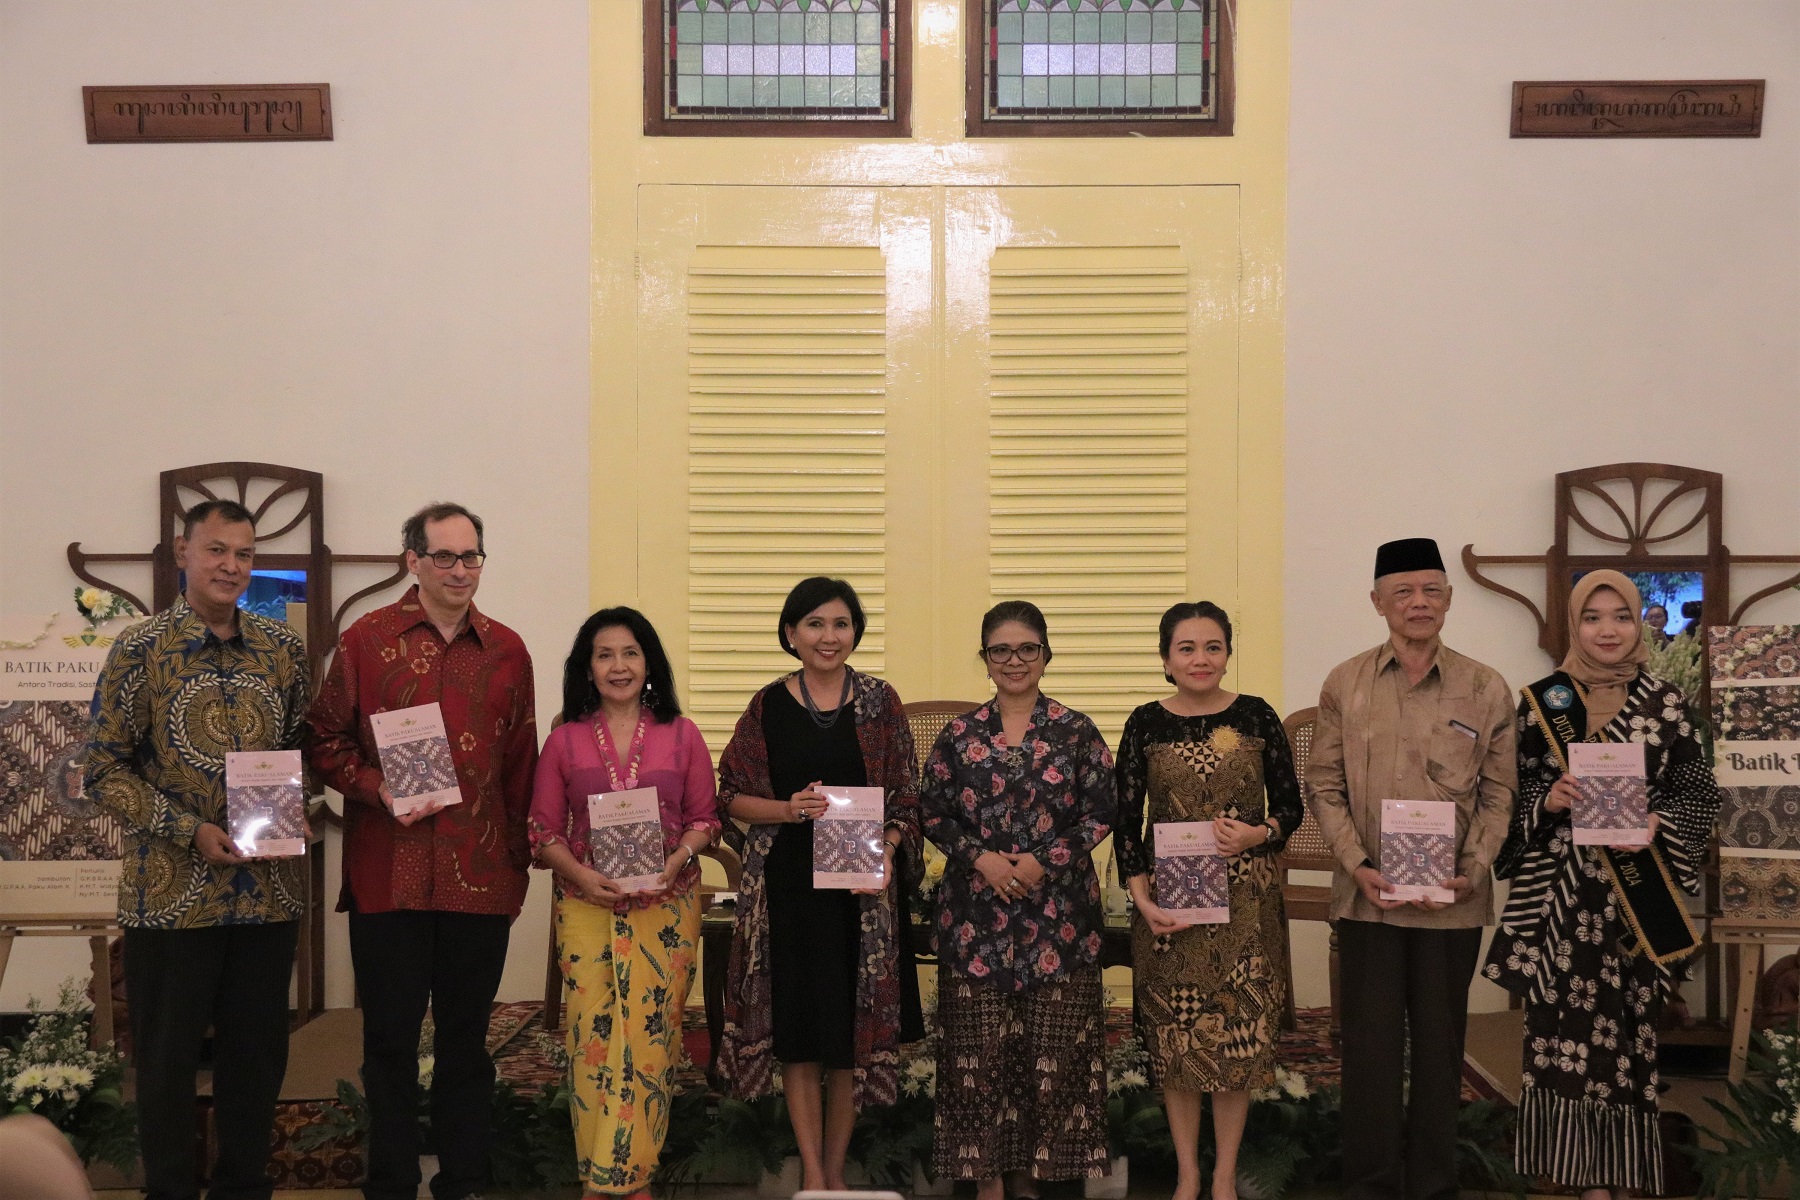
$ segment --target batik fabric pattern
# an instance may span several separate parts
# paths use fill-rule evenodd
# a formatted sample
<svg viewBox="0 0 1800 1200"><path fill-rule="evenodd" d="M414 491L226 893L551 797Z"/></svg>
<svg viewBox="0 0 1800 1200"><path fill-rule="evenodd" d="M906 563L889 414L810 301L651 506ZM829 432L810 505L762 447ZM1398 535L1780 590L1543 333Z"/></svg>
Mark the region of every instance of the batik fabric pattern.
<svg viewBox="0 0 1800 1200"><path fill-rule="evenodd" d="M882 849L879 843L885 828L880 821L847 819L836 821L817 821L814 826L814 872L839 873L879 872L882 868Z"/></svg>
<svg viewBox="0 0 1800 1200"><path fill-rule="evenodd" d="M109 861L121 858L121 832L116 819L97 805L84 786L89 704L69 701L21 700L0 702L0 860Z"/></svg>
<svg viewBox="0 0 1800 1200"><path fill-rule="evenodd" d="M1140 915L1134 915L1132 933L1136 1019L1157 1077L1164 1087L1191 1092L1259 1089L1274 1085L1276 1031L1285 1002L1286 924L1275 857L1304 817L1292 755L1279 715L1262 699L1242 694L1217 715L1179 716L1157 701L1141 706L1129 716L1121 740L1118 765L1120 812L1114 847L1123 876L1154 875L1153 826L1162 822L1210 821L1225 817L1254 825L1272 817L1281 830L1270 841L1228 859L1230 922L1193 927L1168 935L1155 935Z"/></svg>
<svg viewBox="0 0 1800 1200"><path fill-rule="evenodd" d="M470 606L464 626L448 644L423 609L416 584L397 603L367 613L345 631L309 716L308 763L345 797L341 910L367 913L412 910L517 915L523 902L531 856L527 827L538 752L532 663L517 633ZM462 802L409 825L400 825L379 797L383 776L369 716L433 702L440 704Z"/></svg>
<svg viewBox="0 0 1800 1200"><path fill-rule="evenodd" d="M1723 741L1800 740L1800 685L1735 686L1715 681L1712 690L1715 739Z"/></svg>
<svg viewBox="0 0 1800 1200"><path fill-rule="evenodd" d="M298 749L302 742L309 689L307 657L299 637L281 623L240 610L238 633L221 641L181 597L169 609L121 633L102 669L92 703L85 781L88 796L118 820L123 831L124 863L119 895L119 924L127 928L166 929L288 921L299 917L304 901L303 859L267 859L236 866L208 864L192 843L201 824L227 825L225 755L231 752Z"/></svg>
<svg viewBox="0 0 1800 1200"><path fill-rule="evenodd" d="M1720 845L1762 851L1800 851L1800 785L1790 786L1744 787L1720 788L1721 802L1718 833Z"/></svg>
<svg viewBox="0 0 1800 1200"><path fill-rule="evenodd" d="M1800 625L1772 625L1768 626L1738 626L1709 635L1709 660L1712 680L1716 682L1734 680L1777 680L1800 679Z"/></svg>
<svg viewBox="0 0 1800 1200"><path fill-rule="evenodd" d="M1087 963L1025 990L1012 990L963 974L945 972L940 976L939 1015L942 1026L938 1053L933 1167L940 1178L989 1179L1010 1171L1028 1171L1040 1181L1102 1176L1108 1168L1103 990L1099 965Z"/></svg>
<svg viewBox="0 0 1800 1200"><path fill-rule="evenodd" d="M772 792L762 712L769 690L785 686L785 677L758 692L742 714L720 759L717 803L725 840L743 857L736 920L726 980L724 1032L713 1064L721 1085L737 1098L752 1099L773 1092L775 1064L769 911L762 869L780 826L762 823L743 828L729 817L729 805L739 794L769 798ZM918 881L902 878L876 896L860 896L860 964L856 984L854 1099L858 1108L897 1102L900 1020L899 948L894 887L912 887ZM852 713L868 785L884 788L886 828L900 831L904 861L921 862L917 770L911 733L897 692L886 681L852 671Z"/></svg>
<svg viewBox="0 0 1800 1200"><path fill-rule="evenodd" d="M998 706L991 702L951 720L940 734L924 765L921 798L926 833L948 858L938 896L936 942L941 968L1006 991L1017 991L1060 978L1098 961L1102 921L1098 883L1091 851L1108 832L1116 813L1113 761L1103 738L1090 718L1040 694L1020 746L1008 746ZM1033 854L1045 873L1041 883L1023 898L1001 898L974 865L987 851Z"/></svg>
<svg viewBox="0 0 1800 1200"><path fill-rule="evenodd" d="M1659 1194L1663 1185L1657 1098L1657 1027L1663 1005L1684 971L1680 964L1656 964L1638 948L1597 847L1574 846L1569 812L1547 812L1542 803L1563 770L1529 703L1521 703L1518 716L1519 796L1495 872L1514 883L1481 974L1524 999L1523 1086L1514 1159L1521 1173L1578 1188L1609 1186ZM1675 884L1692 895L1700 893L1700 870L1717 811L1718 793L1680 690L1640 671L1620 711L1595 740L1643 743L1650 811L1660 819L1654 841Z"/></svg>
<svg viewBox="0 0 1800 1200"><path fill-rule="evenodd" d="M1453 836L1447 837L1426 833L1384 832L1381 837L1378 855L1380 872L1389 882L1399 885L1440 887L1455 876L1455 845Z"/></svg>
<svg viewBox="0 0 1800 1200"><path fill-rule="evenodd" d="M305 838L304 801L295 804L296 793L285 784L227 788L228 831L237 839L237 830L257 821L251 840L259 841L295 840Z"/></svg>
<svg viewBox="0 0 1800 1200"><path fill-rule="evenodd" d="M700 928L699 893L689 887L651 905L608 910L563 893L555 902L555 928L564 989L571 1109L578 1170L586 1192L625 1194L649 1188L666 1137L678 1068L683 1060L682 1017L694 977Z"/></svg>

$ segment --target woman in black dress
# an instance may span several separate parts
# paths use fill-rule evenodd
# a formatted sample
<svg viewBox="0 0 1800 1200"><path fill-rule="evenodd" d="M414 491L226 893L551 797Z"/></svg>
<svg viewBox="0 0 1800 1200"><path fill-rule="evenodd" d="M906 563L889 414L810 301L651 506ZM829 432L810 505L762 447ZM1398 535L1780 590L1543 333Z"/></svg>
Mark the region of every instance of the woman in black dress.
<svg viewBox="0 0 1800 1200"><path fill-rule="evenodd" d="M783 649L800 660L802 669L774 682L753 697L721 759L719 799L727 836L745 857L727 984L724 1034L715 1065L721 1081L742 1099L771 1092L777 1063L800 1153L804 1189L844 1190L844 1164L857 1108L897 1099L897 1046L901 1036L903 962L893 880L896 860L917 863L920 851L916 771L912 741L897 692L885 682L851 670L846 662L867 625L854 590L842 581L815 576L796 585L783 608L777 632ZM814 819L827 808L818 787L877 786L885 792L884 831L887 888L860 891L813 888Z"/></svg>

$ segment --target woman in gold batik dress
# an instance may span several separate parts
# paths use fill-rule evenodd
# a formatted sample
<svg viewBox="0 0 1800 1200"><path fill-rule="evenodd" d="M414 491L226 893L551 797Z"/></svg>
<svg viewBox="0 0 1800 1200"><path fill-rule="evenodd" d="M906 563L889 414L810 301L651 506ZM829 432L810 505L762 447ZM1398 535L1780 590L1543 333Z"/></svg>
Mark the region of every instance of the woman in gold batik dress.
<svg viewBox="0 0 1800 1200"><path fill-rule="evenodd" d="M1136 708L1126 723L1117 757L1119 814L1114 850L1137 907L1131 938L1138 1023L1161 1087L1179 1164L1175 1200L1194 1200L1200 1193L1198 1146L1202 1093L1212 1093L1216 1153L1212 1200L1236 1200L1236 1162L1252 1092L1274 1084L1275 1033L1285 1000L1282 954L1286 932L1275 856L1302 819L1302 802L1291 754L1280 719L1266 701L1221 688L1231 649L1231 622L1223 610L1210 602L1177 604L1163 615L1158 635L1165 675L1177 687L1174 695ZM1209 822L1227 864L1230 918L1223 924L1188 924L1157 905L1154 826L1166 822Z"/></svg>

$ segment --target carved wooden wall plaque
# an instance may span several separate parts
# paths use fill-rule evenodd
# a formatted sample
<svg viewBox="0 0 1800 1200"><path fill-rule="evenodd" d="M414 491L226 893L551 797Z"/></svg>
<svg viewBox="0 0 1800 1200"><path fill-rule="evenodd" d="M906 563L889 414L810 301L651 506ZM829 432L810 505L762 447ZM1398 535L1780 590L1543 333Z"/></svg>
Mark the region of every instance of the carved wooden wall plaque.
<svg viewBox="0 0 1800 1200"><path fill-rule="evenodd" d="M131 87L89 86L83 88L88 143L154 143L333 140L329 84L277 85L191 85Z"/></svg>
<svg viewBox="0 0 1800 1200"><path fill-rule="evenodd" d="M1631 137L1759 137L1765 80L1712 80L1708 81L1517 81L1513 83L1512 137Z"/></svg>

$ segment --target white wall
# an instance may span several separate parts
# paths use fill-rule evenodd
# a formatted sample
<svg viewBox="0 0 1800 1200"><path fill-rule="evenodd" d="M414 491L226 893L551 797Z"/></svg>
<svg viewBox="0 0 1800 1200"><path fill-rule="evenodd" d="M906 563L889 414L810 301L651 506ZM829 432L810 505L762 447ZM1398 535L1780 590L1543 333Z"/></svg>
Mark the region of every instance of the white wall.
<svg viewBox="0 0 1800 1200"><path fill-rule="evenodd" d="M1738 553L1800 553L1800 420L1796 420L1800 361L1800 8L1785 0L1696 6L1683 0L1358 0L1293 0L1288 269L1286 695L1290 708L1309 704L1329 667L1384 636L1367 600L1374 545L1391 537L1433 535L1451 558L1468 542L1484 553L1541 553L1550 542L1555 472L1620 461L1668 462L1725 473L1725 542ZM1515 140L1508 138L1511 82L1535 79L1701 79L1767 78L1767 102L1761 139ZM1456 596L1445 639L1522 685L1550 668L1526 611L1470 582L1453 561ZM1789 594L1753 609L1753 620L1800 620L1800 595ZM1502 580L1540 597L1543 575L1514 571ZM1478 1005L1498 1006L1499 990L1479 984ZM1773 579L1740 575L1740 597Z"/></svg>
<svg viewBox="0 0 1800 1200"><path fill-rule="evenodd" d="M539 709L546 724L557 706L561 659L587 604L588 275L589 271L587 7L583 0L315 0L302 6L257 0L162 0L155 4L74 0L0 0L0 188L0 613L67 611L72 580L62 548L79 539L91 550L147 549L154 533L157 472L168 467L231 459L279 462L325 473L328 543L341 553L395 550L400 520L427 499L455 498L485 516L491 558L478 604L523 634L538 663ZM84 84L317 81L332 84L336 140L301 144L88 146L79 91ZM3 1010L85 968L85 942L22 942L0 995ZM542 995L548 890L540 876L514 937L503 997ZM333 917L330 1003L348 1004L352 993L341 919Z"/></svg>

